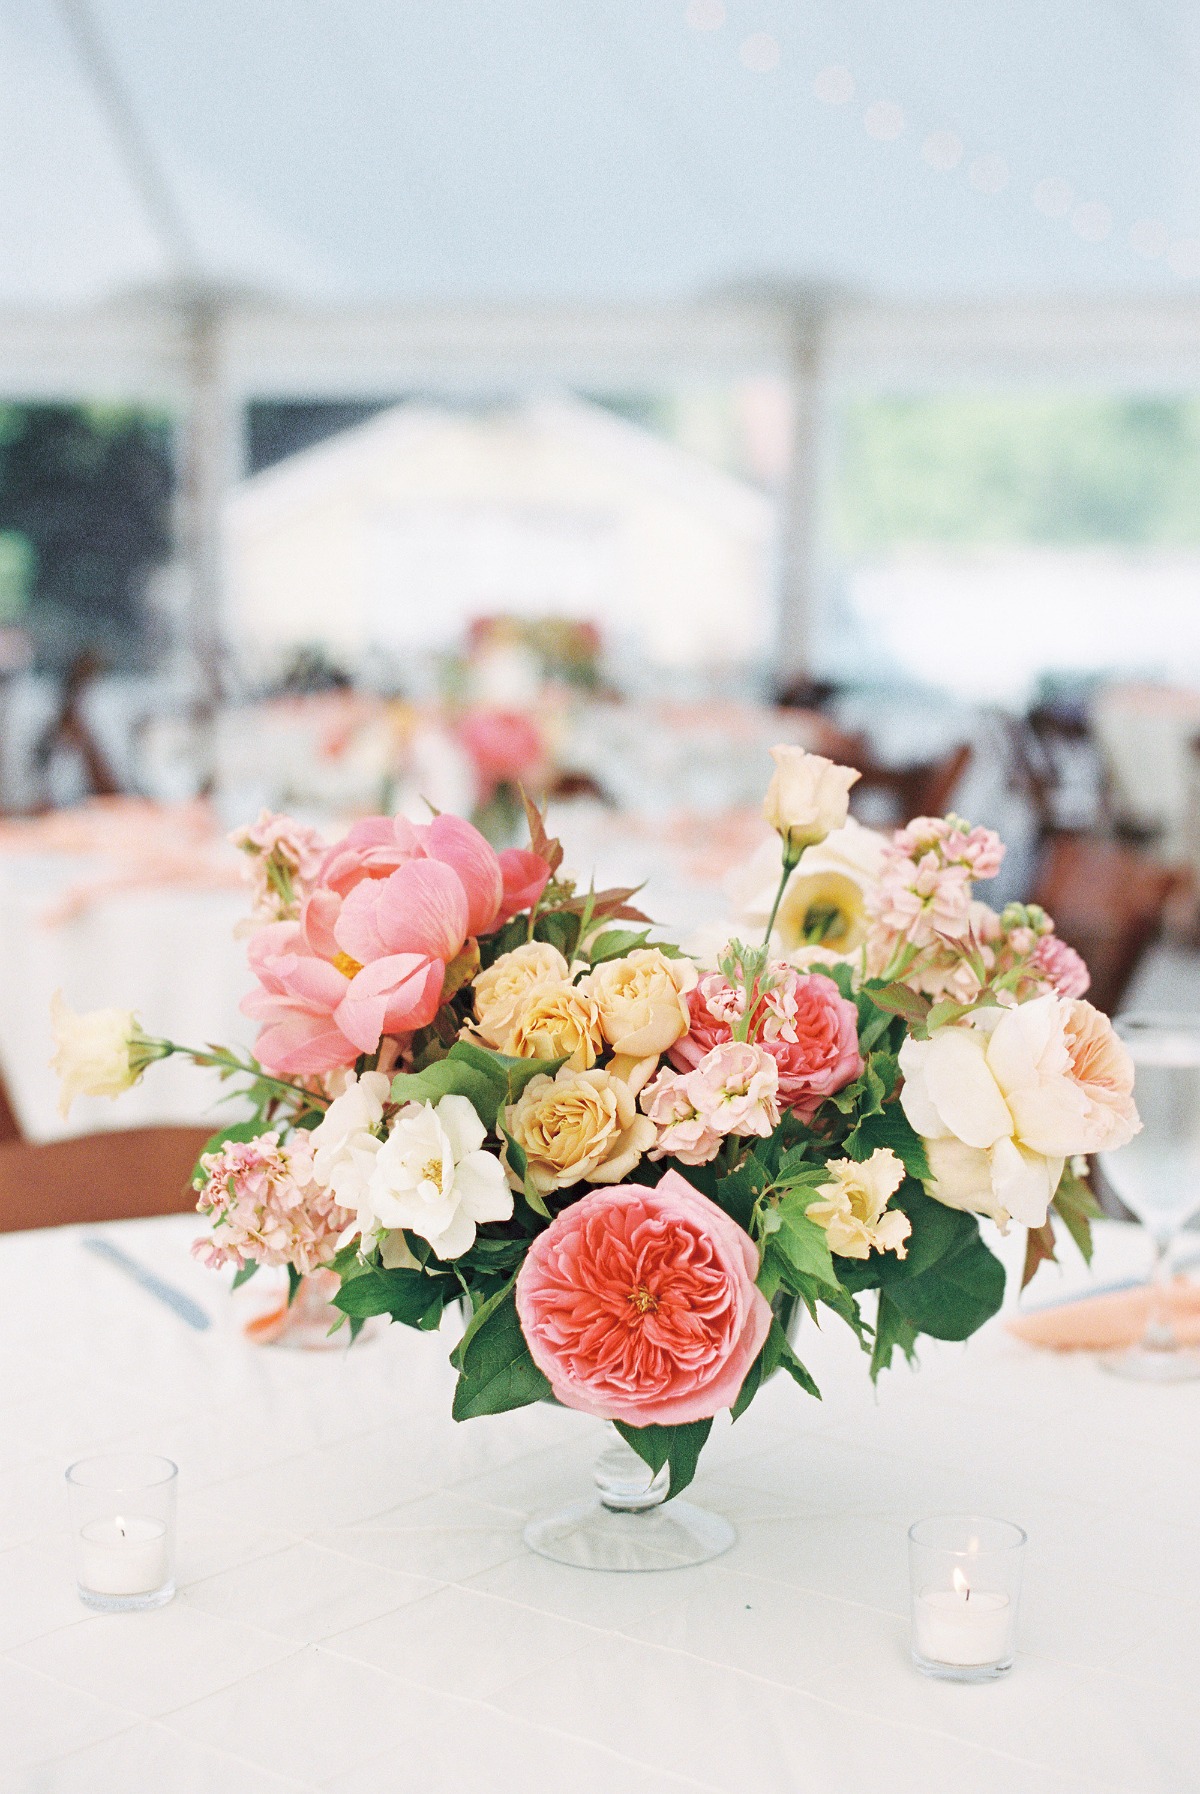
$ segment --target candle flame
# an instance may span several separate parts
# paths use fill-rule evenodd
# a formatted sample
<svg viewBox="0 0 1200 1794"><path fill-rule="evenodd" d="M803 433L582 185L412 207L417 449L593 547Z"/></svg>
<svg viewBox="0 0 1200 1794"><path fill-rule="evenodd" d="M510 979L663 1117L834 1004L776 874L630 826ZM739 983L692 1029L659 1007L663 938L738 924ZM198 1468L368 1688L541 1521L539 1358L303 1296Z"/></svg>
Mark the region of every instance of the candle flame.
<svg viewBox="0 0 1200 1794"><path fill-rule="evenodd" d="M118 1514L115 1518L115 1524L119 1535L123 1538L126 1536L126 1525L123 1517Z"/></svg>
<svg viewBox="0 0 1200 1794"><path fill-rule="evenodd" d="M952 1579L955 1592L963 1596L964 1600L970 1600L970 1585L962 1570L956 1566L953 1571Z"/></svg>

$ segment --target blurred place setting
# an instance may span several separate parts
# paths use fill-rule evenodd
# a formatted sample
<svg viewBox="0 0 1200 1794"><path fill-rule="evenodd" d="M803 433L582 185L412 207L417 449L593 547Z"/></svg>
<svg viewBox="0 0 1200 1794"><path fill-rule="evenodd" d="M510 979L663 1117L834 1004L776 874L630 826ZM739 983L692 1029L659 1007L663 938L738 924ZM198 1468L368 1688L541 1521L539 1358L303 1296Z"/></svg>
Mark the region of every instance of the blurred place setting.
<svg viewBox="0 0 1200 1794"><path fill-rule="evenodd" d="M1184 1794L1200 1785L1200 1510L1200 23L1180 0L989 8L976 1L653 0L153 6L146 0L0 0L0 1287L0 1794L367 1794L376 1789L754 1794Z"/></svg>

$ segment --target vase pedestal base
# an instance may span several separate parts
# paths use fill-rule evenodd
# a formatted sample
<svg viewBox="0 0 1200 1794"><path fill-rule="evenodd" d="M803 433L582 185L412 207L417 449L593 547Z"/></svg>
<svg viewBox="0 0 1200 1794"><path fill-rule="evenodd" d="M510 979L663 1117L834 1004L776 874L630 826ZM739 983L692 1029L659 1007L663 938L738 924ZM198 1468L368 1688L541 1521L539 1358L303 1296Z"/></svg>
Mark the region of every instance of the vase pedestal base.
<svg viewBox="0 0 1200 1794"><path fill-rule="evenodd" d="M524 1541L531 1550L553 1561L580 1568L613 1572L647 1572L694 1566L713 1559L729 1549L737 1538L731 1522L682 1499L634 1511L612 1509L594 1495L532 1520L524 1529Z"/></svg>

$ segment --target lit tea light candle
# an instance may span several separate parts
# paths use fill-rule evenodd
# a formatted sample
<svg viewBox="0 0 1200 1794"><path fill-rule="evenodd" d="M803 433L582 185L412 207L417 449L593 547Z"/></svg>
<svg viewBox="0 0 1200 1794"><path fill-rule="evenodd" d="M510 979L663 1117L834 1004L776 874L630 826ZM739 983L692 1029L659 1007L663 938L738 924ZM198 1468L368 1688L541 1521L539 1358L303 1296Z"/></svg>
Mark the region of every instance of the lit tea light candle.
<svg viewBox="0 0 1200 1794"><path fill-rule="evenodd" d="M1015 1625L1026 1534L1011 1523L978 1517L946 1516L916 1523L909 1532L912 1609L912 1652L915 1665L926 1674L952 1680L981 1681L1005 1674L1012 1664L1015 1646Z"/></svg>
<svg viewBox="0 0 1200 1794"><path fill-rule="evenodd" d="M112 1520L98 1520L83 1526L80 1533L77 1564L81 1586L97 1594L124 1596L152 1594L170 1580L166 1527L162 1521L117 1515Z"/></svg>
<svg viewBox="0 0 1200 1794"><path fill-rule="evenodd" d="M954 1666L979 1666L999 1662L1005 1657L1008 1647L1010 1602L1008 1596L991 1590L973 1590L964 1572L955 1565L951 1590L926 1590L918 1595L914 1615L914 1643L919 1654L928 1660Z"/></svg>

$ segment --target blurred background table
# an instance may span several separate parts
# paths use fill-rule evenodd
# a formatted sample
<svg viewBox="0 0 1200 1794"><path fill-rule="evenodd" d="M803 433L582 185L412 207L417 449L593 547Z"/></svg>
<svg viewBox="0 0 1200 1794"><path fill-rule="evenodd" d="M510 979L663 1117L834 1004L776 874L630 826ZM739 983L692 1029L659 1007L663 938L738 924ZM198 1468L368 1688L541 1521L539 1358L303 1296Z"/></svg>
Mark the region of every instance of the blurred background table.
<svg viewBox="0 0 1200 1794"><path fill-rule="evenodd" d="M152 1788L243 1794L382 1794L425 1785L443 1794L517 1794L557 1785L579 1794L836 1794L885 1787L897 1794L1172 1794L1194 1786L1200 1739L1194 1691L1200 1668L1200 1387L1152 1388L1106 1378L1091 1360L1034 1354L993 1323L965 1348L928 1344L919 1373L895 1370L873 1395L852 1337L832 1320L801 1343L826 1399L819 1405L777 1380L741 1422L717 1426L695 1496L735 1520L740 1538L728 1556L699 1569L624 1578L570 1570L527 1554L520 1531L529 1513L584 1493L600 1432L595 1421L544 1406L458 1427L449 1417L449 1343L396 1328L347 1352L303 1353L249 1347L238 1323L260 1299L254 1282L234 1297L186 1256L196 1222L183 1216L102 1230L205 1305L216 1324L199 1334L81 1247L77 1229L0 1240L0 1342L8 1369L0 1399L0 1788L7 1794L120 1794ZM917 1517L946 1509L991 1512L1021 1522L1030 1535L1019 1660L1006 1682L977 1688L926 1682L908 1664L906 1526ZM121 1442L174 1456L181 1469L179 1595L169 1607L143 1615L91 1616L75 1598L62 1472L72 1457ZM1098 1229L1099 1278L1142 1268L1138 1236L1111 1222Z"/></svg>

